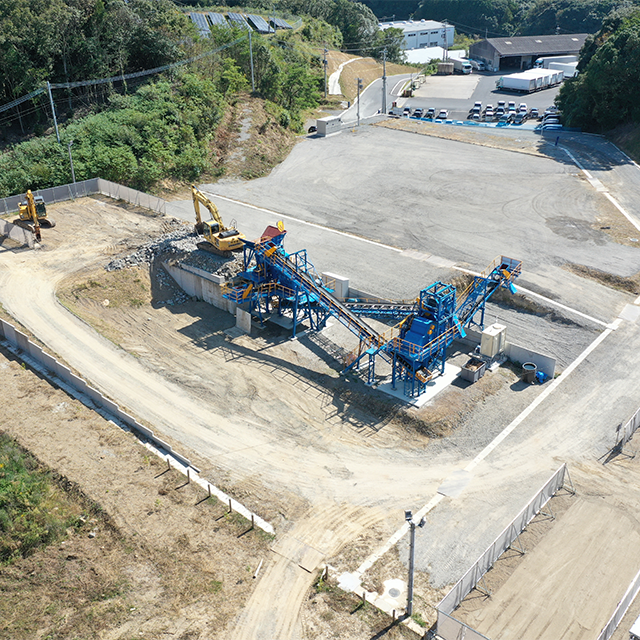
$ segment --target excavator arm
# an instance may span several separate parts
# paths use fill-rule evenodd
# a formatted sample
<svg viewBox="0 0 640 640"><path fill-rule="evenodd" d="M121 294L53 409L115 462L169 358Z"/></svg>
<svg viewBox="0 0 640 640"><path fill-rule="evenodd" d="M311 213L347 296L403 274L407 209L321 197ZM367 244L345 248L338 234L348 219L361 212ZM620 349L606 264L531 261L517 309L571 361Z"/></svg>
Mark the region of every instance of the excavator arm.
<svg viewBox="0 0 640 640"><path fill-rule="evenodd" d="M218 210L215 204L193 185L192 186L192 196L196 218L196 229L202 234L203 224L200 212L200 204L203 204L209 211L213 220L218 224L218 231L226 231Z"/></svg>
<svg viewBox="0 0 640 640"><path fill-rule="evenodd" d="M25 220L33 223L33 231L36 238L40 243L41 239L41 227L38 216L36 206L35 199L30 189L28 190L25 197L25 202L19 204L19 212L20 220Z"/></svg>

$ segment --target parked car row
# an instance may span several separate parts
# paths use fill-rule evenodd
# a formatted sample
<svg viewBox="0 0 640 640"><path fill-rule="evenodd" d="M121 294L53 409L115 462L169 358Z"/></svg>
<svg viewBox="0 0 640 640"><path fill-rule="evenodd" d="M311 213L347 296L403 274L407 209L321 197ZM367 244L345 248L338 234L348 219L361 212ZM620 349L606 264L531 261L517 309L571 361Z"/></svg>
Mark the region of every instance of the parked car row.
<svg viewBox="0 0 640 640"><path fill-rule="evenodd" d="M497 103L495 110L493 104L484 104L479 101L474 103L466 119L479 122L496 122L500 124L513 124L518 125L530 120L537 120L541 122L541 126L547 128L553 127L562 129L559 110L554 106L549 107L541 114L538 108L529 108L527 104L523 102L516 105L515 101L501 101ZM435 120L445 120L449 118L449 113L447 109L437 110L433 107L427 108L417 107L412 110L410 107L403 107L402 116L411 118ZM389 115L400 115L400 110L395 108L389 111Z"/></svg>
<svg viewBox="0 0 640 640"><path fill-rule="evenodd" d="M435 120L446 120L449 116L448 110L445 109L437 110L433 107L425 109L418 107L413 110L409 107L404 107L402 115L406 117L430 119ZM395 115L397 112L391 109L388 114Z"/></svg>

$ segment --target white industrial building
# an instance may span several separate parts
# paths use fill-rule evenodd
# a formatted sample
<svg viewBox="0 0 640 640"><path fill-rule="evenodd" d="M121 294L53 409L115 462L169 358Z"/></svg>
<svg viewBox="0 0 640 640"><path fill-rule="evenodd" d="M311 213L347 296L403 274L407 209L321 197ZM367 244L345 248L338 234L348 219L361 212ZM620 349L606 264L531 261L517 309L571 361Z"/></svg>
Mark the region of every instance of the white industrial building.
<svg viewBox="0 0 640 640"><path fill-rule="evenodd" d="M423 20L417 21L400 21L379 23L379 29L384 30L391 28L395 28L402 29L404 36L404 49L408 50L432 47L441 47L448 48L454 45L454 34L455 30L454 26L430 20Z"/></svg>

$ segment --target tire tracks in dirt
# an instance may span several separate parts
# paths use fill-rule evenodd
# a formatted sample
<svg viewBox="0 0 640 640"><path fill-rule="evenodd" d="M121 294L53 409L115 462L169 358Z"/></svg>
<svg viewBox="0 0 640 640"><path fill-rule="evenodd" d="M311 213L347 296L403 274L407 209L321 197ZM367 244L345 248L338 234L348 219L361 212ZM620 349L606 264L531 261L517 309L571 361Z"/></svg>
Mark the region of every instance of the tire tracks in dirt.
<svg viewBox="0 0 640 640"><path fill-rule="evenodd" d="M271 555L251 597L229 636L231 640L282 640L301 637L299 618L303 600L317 576L317 569L329 558L339 552L342 547L379 521L383 520L386 514L380 509L328 502L316 506L273 543Z"/></svg>

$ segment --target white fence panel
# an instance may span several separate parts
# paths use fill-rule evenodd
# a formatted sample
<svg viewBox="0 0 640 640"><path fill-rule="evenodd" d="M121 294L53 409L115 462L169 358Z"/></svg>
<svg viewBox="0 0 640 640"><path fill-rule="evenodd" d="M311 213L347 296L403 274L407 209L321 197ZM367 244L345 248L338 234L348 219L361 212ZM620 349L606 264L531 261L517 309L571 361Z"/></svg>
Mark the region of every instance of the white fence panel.
<svg viewBox="0 0 640 640"><path fill-rule="evenodd" d="M34 247L34 234L30 231L28 231L17 225L5 220L0 220L0 236L5 236L20 244L30 247Z"/></svg>
<svg viewBox="0 0 640 640"><path fill-rule="evenodd" d="M640 410L639 408L628 422L617 430L617 441L614 448L622 448L629 442L640 425Z"/></svg>
<svg viewBox="0 0 640 640"><path fill-rule="evenodd" d="M627 610L637 595L640 590L640 572L638 572L619 603L611 618L598 637L598 640L609 640L624 616Z"/></svg>
<svg viewBox="0 0 640 640"><path fill-rule="evenodd" d="M158 213L166 213L166 200L99 178L94 178L89 180L33 191L34 195L42 196L46 203L55 203L88 196L93 194L100 193L115 199L119 199L141 207L149 209ZM18 204L25 198L23 194L0 199L0 213L10 213L18 211Z"/></svg>
<svg viewBox="0 0 640 640"><path fill-rule="evenodd" d="M566 469L566 464L563 464L536 494L528 504L496 539L465 574L439 604L437 610L449 615L475 587L480 580L502 554L508 549L511 544L548 501L564 484ZM438 630L438 635L442 635Z"/></svg>

